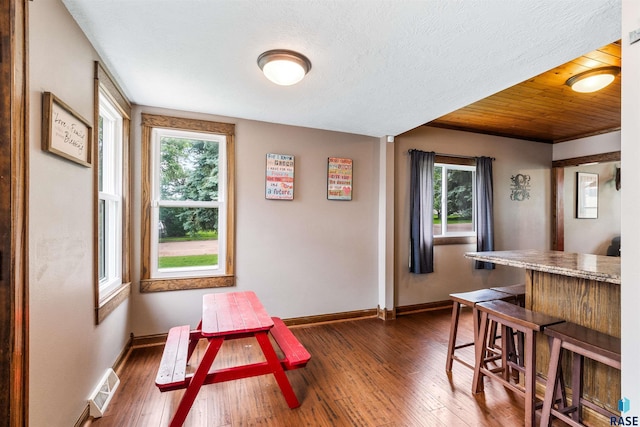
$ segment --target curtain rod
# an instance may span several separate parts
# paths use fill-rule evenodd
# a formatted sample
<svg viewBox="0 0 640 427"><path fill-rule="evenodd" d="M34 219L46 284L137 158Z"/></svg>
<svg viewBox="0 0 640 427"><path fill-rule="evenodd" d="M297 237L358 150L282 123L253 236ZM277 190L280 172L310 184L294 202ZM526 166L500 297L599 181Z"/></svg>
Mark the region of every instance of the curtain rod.
<svg viewBox="0 0 640 427"><path fill-rule="evenodd" d="M469 156L450 154L436 153L435 152L436 156L451 157L458 158L471 159L475 159L482 156ZM411 153L413 151L421 151L423 150L413 149L409 149L407 153ZM495 161L496 159L493 157L490 158Z"/></svg>

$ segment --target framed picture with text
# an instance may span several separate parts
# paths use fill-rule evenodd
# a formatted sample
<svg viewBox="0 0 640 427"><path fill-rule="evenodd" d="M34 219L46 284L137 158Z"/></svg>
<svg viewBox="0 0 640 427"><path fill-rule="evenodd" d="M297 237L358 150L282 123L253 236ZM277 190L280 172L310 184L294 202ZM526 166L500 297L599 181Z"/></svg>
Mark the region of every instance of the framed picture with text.
<svg viewBox="0 0 640 427"><path fill-rule="evenodd" d="M265 184L265 198L272 200L293 200L294 194L294 156L281 154L266 154L266 161Z"/></svg>
<svg viewBox="0 0 640 427"><path fill-rule="evenodd" d="M91 167L92 157L92 128L88 121L83 118L70 107L50 92L44 92L42 99L43 104L42 139L42 149L87 167Z"/></svg>
<svg viewBox="0 0 640 427"><path fill-rule="evenodd" d="M327 200L344 200L348 201L352 200L353 186L353 160L351 159L332 157L328 157L327 178Z"/></svg>

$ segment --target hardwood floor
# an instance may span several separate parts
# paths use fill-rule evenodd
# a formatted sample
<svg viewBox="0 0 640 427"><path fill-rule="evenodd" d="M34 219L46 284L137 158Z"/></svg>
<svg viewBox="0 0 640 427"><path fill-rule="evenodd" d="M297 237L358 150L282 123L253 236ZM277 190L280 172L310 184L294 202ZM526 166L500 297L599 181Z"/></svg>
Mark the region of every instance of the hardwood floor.
<svg viewBox="0 0 640 427"><path fill-rule="evenodd" d="M519 426L523 424L524 400L497 384L486 381L485 392L477 395L471 393L472 371L459 363L454 363L452 375L446 375L445 365L450 319L449 309L400 316L395 320L366 319L291 328L294 333L313 356L307 367L286 373L302 405L298 409L289 409L273 377L269 375L203 386L184 425L191 427L240 426L448 426ZM120 427L167 426L182 395L183 390L160 393L154 383L162 351L162 345L133 349L120 375L121 383L104 417L93 422L94 427L116 426ZM252 338L225 342L213 367L221 367L262 360L260 348ZM458 340L468 340L472 336L470 311L463 310ZM472 360L472 351L470 347L459 352ZM193 356L199 358L202 351L200 347Z"/></svg>

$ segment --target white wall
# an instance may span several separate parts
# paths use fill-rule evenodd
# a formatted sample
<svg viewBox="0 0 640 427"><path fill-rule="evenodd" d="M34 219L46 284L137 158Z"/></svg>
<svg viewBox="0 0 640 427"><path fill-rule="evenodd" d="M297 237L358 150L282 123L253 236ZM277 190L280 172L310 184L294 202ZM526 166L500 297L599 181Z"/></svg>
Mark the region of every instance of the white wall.
<svg viewBox="0 0 640 427"><path fill-rule="evenodd" d="M491 136L427 127L422 126L395 138L396 144L396 277L397 306L447 300L450 293L466 291L492 286L501 286L524 282L524 270L499 265L494 271L473 269L472 261L464 258L464 252L476 251L476 244L436 246L434 252L435 272L418 276L408 272L409 246L409 149L417 149L439 153L469 156L490 156L496 159L493 164L494 182L494 200L495 250L528 249L550 249L550 183L551 145ZM531 176L530 198L523 201L511 201L511 177L519 173Z"/></svg>
<svg viewBox="0 0 640 427"><path fill-rule="evenodd" d="M624 185L624 183L640 183L640 169L638 165L640 154L640 82L637 77L640 73L640 42L629 46L628 33L640 29L640 3L633 0L622 0L622 44L624 63L623 72L626 77L622 81L622 179L624 190L622 197L622 231L626 237L622 254L622 371L622 394L631 401L631 413L626 413L640 417L640 371L637 367L637 363L640 358L640 337L638 307L640 299L640 264L638 260L640 256L640 224L637 213L640 209L640 185Z"/></svg>
<svg viewBox="0 0 640 427"><path fill-rule="evenodd" d="M616 131L608 133L579 139L556 144L553 145L553 161L585 156L604 153L620 151L621 147L621 131Z"/></svg>
<svg viewBox="0 0 640 427"><path fill-rule="evenodd" d="M621 206L621 196L622 190L618 191L615 187L615 177L616 167L620 167L620 162L606 162L601 164L570 167L566 167L564 177L564 251L569 252L585 253L600 255L605 255L613 237L620 236ZM598 217L594 219L582 219L576 218L576 172L598 173Z"/></svg>
<svg viewBox="0 0 640 427"><path fill-rule="evenodd" d="M136 106L132 123L134 152L133 164L135 169L134 188L140 190L140 112L236 123L236 237L237 287L230 288L139 294L137 284L133 290L132 322L135 336L165 332L172 326L188 323L195 325L198 320L202 293L241 290L254 290L270 314L284 318L307 316L376 308L378 301L377 254L378 225L378 158L379 142L376 138L245 120ZM293 201L266 200L264 195L265 157L267 153L291 154L295 156L295 188ZM326 181L327 159L331 156L351 158L354 162L354 188L352 201L329 201L326 197ZM140 205L133 205L135 245L134 276L138 277L139 267Z"/></svg>
<svg viewBox="0 0 640 427"><path fill-rule="evenodd" d="M86 406L89 395L106 369L112 366L128 340L130 328L127 322L128 302L124 303L99 326L94 326L93 244L93 170L41 150L41 92L49 90L89 121L93 123L93 63L98 57L76 24L59 1L29 2L30 137L29 160L29 419L31 426L69 426L74 424Z"/></svg>

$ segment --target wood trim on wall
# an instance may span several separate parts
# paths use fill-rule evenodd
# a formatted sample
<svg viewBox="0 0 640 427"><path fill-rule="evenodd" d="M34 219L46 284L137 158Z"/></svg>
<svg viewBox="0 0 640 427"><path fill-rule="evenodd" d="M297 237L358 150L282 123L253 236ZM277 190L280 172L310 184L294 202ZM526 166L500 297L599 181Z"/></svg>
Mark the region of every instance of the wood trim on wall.
<svg viewBox="0 0 640 427"><path fill-rule="evenodd" d="M578 157L566 159L558 160L552 162L552 167L557 168L563 167L577 166L592 163L599 163L615 161L621 161L621 151L614 151L616 152L611 152L592 155Z"/></svg>
<svg viewBox="0 0 640 427"><path fill-rule="evenodd" d="M142 183L141 187L142 195L141 205L142 209L141 228L141 269L140 292L155 292L235 286L235 124L203 120L158 115L141 113L141 138L142 160L141 169ZM175 129L188 131L205 132L226 136L227 179L226 228L226 254L225 275L209 277L151 278L151 221L152 205L151 196L152 192L151 183L151 141L153 128Z"/></svg>
<svg viewBox="0 0 640 427"><path fill-rule="evenodd" d="M232 287L235 283L235 277L232 275L228 275L224 276L200 277L185 278L149 279L140 279L140 293L157 292L194 289L201 289L223 287Z"/></svg>
<svg viewBox="0 0 640 427"><path fill-rule="evenodd" d="M553 207L552 218L552 250L564 251L564 168L560 167L554 167L552 170L552 198L551 202Z"/></svg>
<svg viewBox="0 0 640 427"><path fill-rule="evenodd" d="M121 286L109 295L105 296L100 296L98 275L99 255L98 240L94 239L93 246L94 276L94 293L95 323L99 324L125 300L130 296L131 266L131 260L133 256L132 242L132 212L131 208L132 194L131 164L130 129L131 105L110 75L97 60L94 64L94 142L95 146L93 162L94 166L94 231L97 237L98 231L99 177L98 147L99 137L100 92L104 94L119 112L122 117L122 232Z"/></svg>
<svg viewBox="0 0 640 427"><path fill-rule="evenodd" d="M0 233L4 238L0 240L0 341L5 349L0 354L0 411L0 419L5 426L20 427L28 425L28 266L28 153L29 141L28 128L29 124L28 85L28 10L26 0L0 0Z"/></svg>
<svg viewBox="0 0 640 427"><path fill-rule="evenodd" d="M564 168L568 167L594 163L599 163L617 161L621 161L621 151L611 152L552 161L551 192L551 201L552 213L551 211L552 224L551 237L553 250L564 251Z"/></svg>

